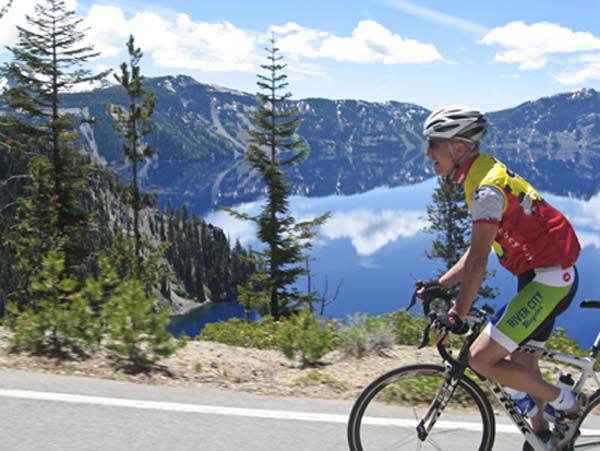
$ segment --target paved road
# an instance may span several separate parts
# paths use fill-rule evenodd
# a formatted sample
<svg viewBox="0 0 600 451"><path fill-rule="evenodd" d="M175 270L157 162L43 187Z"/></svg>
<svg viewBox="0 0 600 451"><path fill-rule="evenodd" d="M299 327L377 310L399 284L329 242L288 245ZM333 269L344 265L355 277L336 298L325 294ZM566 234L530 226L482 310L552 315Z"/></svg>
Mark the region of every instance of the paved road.
<svg viewBox="0 0 600 451"><path fill-rule="evenodd" d="M0 370L0 451L191 451L195 450L212 451L311 451L346 450L346 421L352 403L342 401L270 397L205 389L196 389L141 385L97 379ZM494 450L505 451L521 449L521 436L511 432L499 432ZM469 444L456 442L456 450L469 450ZM508 427L498 427L502 430L509 431Z"/></svg>

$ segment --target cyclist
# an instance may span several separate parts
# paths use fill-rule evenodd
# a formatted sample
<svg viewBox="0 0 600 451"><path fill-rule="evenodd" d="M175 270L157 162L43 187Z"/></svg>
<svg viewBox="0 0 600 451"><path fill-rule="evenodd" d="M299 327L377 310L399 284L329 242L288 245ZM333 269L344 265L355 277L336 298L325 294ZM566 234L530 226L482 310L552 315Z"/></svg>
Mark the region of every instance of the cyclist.
<svg viewBox="0 0 600 451"><path fill-rule="evenodd" d="M470 246L456 264L438 279L428 281L419 293L453 287L460 282L460 289L454 306L435 320L433 330L439 343L450 332L459 333L484 278L490 249L494 249L502 266L518 277L518 293L498 313L470 348L470 366L479 373L512 388L531 394L538 407L538 414L532 418L532 429L546 442L551 436L548 423L542 416L547 402L557 411L562 433L552 441L558 443L583 412L587 401L584 395L576 396L572 391L555 387L542 379L536 356L514 352L520 344L531 342L542 346L549 337L556 317L567 309L574 297L579 282L575 265L581 247L571 225L565 216L543 199L531 185L489 154L479 152L480 141L486 135L488 122L479 110L463 106L449 106L433 112L424 122L424 134L428 140L427 156L432 160L435 173L463 186L472 221Z"/></svg>

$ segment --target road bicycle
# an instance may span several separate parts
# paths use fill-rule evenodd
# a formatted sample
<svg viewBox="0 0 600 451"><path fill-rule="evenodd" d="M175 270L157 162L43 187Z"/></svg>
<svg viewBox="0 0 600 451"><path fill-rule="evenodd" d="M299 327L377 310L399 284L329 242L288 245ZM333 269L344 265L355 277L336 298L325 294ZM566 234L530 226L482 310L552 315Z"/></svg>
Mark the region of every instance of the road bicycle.
<svg viewBox="0 0 600 451"><path fill-rule="evenodd" d="M493 312L489 307L472 309L465 322L469 327L468 332L459 338L463 341L455 359L443 343L436 346L443 360L443 364L423 363L399 367L382 375L367 386L354 404L349 419L347 431L350 451L374 451L414 449L431 450L490 451L494 445L496 431L516 432L511 424L496 424L494 412L484 389L495 399L534 451L548 451L552 446L535 435L528 421L504 387L478 374L468 366L468 351ZM577 368L578 376L571 374L575 380L573 391L584 391L588 397L589 403L585 413L570 434L563 434L559 450L600 450L600 378L593 368L600 349L600 331L588 357L578 357L535 346L523 345L517 351L538 355L542 358ZM423 309L428 321L424 331L421 347L427 344L432 321L442 309L431 299L424 299ZM600 308L600 301L585 300L579 305L584 308Z"/></svg>

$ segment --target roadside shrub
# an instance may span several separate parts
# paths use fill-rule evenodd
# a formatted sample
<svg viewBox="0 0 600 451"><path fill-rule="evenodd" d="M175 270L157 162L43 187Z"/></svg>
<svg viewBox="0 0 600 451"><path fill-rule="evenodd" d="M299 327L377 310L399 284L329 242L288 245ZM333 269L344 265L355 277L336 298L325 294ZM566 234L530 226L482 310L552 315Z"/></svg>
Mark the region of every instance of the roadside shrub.
<svg viewBox="0 0 600 451"><path fill-rule="evenodd" d="M422 337L422 333L427 322L422 318L415 316L404 310L400 310L389 315L394 326L394 331L395 339L397 344L418 346L421 342Z"/></svg>
<svg viewBox="0 0 600 451"><path fill-rule="evenodd" d="M581 349L576 341L572 337L567 336L566 332L564 328L557 328L551 335L548 340L546 344L546 348L555 351L557 351L578 356L584 356L588 353Z"/></svg>
<svg viewBox="0 0 600 451"><path fill-rule="evenodd" d="M97 315L92 308L86 295L87 285L84 290L78 290L76 281L67 275L65 269L65 256L63 251L51 250L42 261L42 266L32 279L30 288L32 305L22 310L14 303L9 302L3 324L14 333L11 342L15 350L36 353L53 353L60 355L73 351L78 354L84 353L84 349L92 347L98 343L101 335L101 326Z"/></svg>
<svg viewBox="0 0 600 451"><path fill-rule="evenodd" d="M371 354L376 354L387 348L391 347L395 342L395 334L394 325L390 316L371 316L364 314L357 313L348 317L344 324L338 330L337 347L346 357L350 356L359 358Z"/></svg>
<svg viewBox="0 0 600 451"><path fill-rule="evenodd" d="M348 388L346 383L331 376L327 374L322 373L314 368L306 375L295 380L296 383L304 386L317 385L326 385L332 388L337 391L342 392Z"/></svg>
<svg viewBox="0 0 600 451"><path fill-rule="evenodd" d="M155 297L146 295L144 284L140 281L135 279L126 279L117 286L110 299L104 306L101 313L106 329L106 347L112 351L119 357L132 363L136 368L143 369L148 367L161 358L172 354L178 349L178 342L165 330L169 320L167 307L156 309L157 302Z"/></svg>
<svg viewBox="0 0 600 451"><path fill-rule="evenodd" d="M324 355L334 349L334 344L336 335L332 321L323 322L320 318L315 318L313 311L306 309L280 322L278 333L278 347L288 359L293 359L299 352L302 366L313 365L317 364Z"/></svg>
<svg viewBox="0 0 600 451"><path fill-rule="evenodd" d="M256 322L248 322L242 319L234 318L227 321L221 321L214 323L207 324L202 330L197 339L201 340L218 342L230 345L248 348L269 349L275 349L278 347L277 340L277 325L271 317L266 317Z"/></svg>

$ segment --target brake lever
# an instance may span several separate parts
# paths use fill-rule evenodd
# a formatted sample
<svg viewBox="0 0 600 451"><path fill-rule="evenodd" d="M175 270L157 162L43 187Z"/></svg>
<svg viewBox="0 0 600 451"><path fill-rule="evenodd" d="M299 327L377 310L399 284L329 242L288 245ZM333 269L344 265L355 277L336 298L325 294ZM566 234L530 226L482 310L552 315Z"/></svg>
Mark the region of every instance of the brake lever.
<svg viewBox="0 0 600 451"><path fill-rule="evenodd" d="M431 327L431 323L429 323L423 331L422 338L420 345L419 344L418 349L421 349L429 345L429 332Z"/></svg>
<svg viewBox="0 0 600 451"><path fill-rule="evenodd" d="M423 330L421 342L417 349L421 349L429 345L430 338L429 334L434 318L430 313L430 304L432 300L426 295L422 301L423 314L425 318L427 318L428 322L427 326ZM418 296L416 292L424 286L424 282L418 280L415 284L415 289L411 298L411 300L407 310L409 310L416 304Z"/></svg>
<svg viewBox="0 0 600 451"><path fill-rule="evenodd" d="M417 296L417 291L424 286L423 282L421 281L417 281L415 284L415 289L411 298L411 300L407 309L408 310L409 310L416 304L418 295Z"/></svg>

